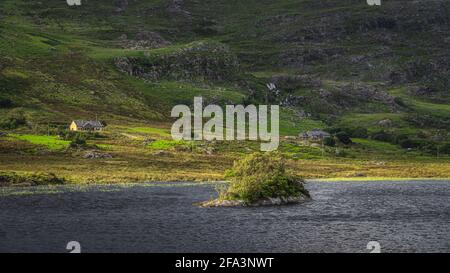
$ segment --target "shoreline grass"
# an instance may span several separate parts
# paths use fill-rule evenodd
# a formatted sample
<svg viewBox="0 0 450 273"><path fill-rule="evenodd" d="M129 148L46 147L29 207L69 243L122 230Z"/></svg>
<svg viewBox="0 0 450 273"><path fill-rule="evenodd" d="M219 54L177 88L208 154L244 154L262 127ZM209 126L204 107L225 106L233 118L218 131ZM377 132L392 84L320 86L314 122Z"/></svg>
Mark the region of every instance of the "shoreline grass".
<svg viewBox="0 0 450 273"><path fill-rule="evenodd" d="M224 181L224 170L231 168L236 159L259 150L259 143L250 141L182 142L174 141L167 137L168 131L166 124L124 124L110 124L102 134L103 138L88 139L89 147L77 149L60 149L69 143L54 136L41 135L25 130L10 132L0 138L0 171L29 173L50 172L67 180L71 184L104 184L182 181L187 182ZM308 180L329 181L421 180L445 180L450 178L450 157L438 158L415 151L409 152L396 146L371 140L355 139L355 145L338 147L346 152L345 156L337 156L334 148L323 149L307 145L301 141L281 140L279 151L286 158L287 169L292 173ZM109 154L113 158L88 159L83 156L91 150Z"/></svg>
<svg viewBox="0 0 450 273"><path fill-rule="evenodd" d="M392 182L415 181L450 181L450 177L444 178L446 177L440 178L434 178L426 177L422 178L418 177L411 178L405 177L366 177L362 178L350 177L334 177L332 178L310 179L306 179L306 182L344 182L342 183L349 182L369 182L386 181Z"/></svg>
<svg viewBox="0 0 450 273"><path fill-rule="evenodd" d="M223 185L229 185L230 181L201 181L197 182L179 181L154 182L142 181L144 182L112 183L103 182L84 184L73 183L69 182L65 184L33 185L20 185L4 186L0 187L0 197L13 196L20 196L42 194L61 194L69 192L83 192L90 191L111 192L124 190L128 188L139 187L191 187L208 185L212 186L220 184ZM446 179L442 178L385 178L377 177L379 178L369 178L361 180L356 179L340 178L318 179L305 179L305 186L309 183L360 183L381 182L385 181L393 184L398 182L411 181L427 181L450 182L450 178Z"/></svg>

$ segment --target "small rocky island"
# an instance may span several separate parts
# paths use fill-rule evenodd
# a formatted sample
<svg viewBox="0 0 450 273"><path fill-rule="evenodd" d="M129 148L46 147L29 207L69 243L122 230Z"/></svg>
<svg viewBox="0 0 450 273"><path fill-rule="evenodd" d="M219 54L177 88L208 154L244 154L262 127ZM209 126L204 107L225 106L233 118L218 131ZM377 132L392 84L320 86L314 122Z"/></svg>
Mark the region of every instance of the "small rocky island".
<svg viewBox="0 0 450 273"><path fill-rule="evenodd" d="M273 152L270 153L257 153L247 156L240 160L235 162L233 168L227 171L226 175L230 182L229 186L218 189L219 195L217 199L199 203L200 207L225 207L248 206L268 206L294 204L309 200L311 199L309 192L304 187L304 180L286 172L285 162L279 153Z"/></svg>

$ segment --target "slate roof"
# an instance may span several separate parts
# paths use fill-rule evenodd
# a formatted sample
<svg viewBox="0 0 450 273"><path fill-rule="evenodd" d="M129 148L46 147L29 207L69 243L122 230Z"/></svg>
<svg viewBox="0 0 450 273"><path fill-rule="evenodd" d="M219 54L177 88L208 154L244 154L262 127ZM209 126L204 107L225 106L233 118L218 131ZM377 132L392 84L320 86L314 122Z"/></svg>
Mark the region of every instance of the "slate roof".
<svg viewBox="0 0 450 273"><path fill-rule="evenodd" d="M85 128L83 129L90 128L102 128L105 126L99 121L94 121L88 120L90 121L82 120L76 120L74 121L78 128Z"/></svg>

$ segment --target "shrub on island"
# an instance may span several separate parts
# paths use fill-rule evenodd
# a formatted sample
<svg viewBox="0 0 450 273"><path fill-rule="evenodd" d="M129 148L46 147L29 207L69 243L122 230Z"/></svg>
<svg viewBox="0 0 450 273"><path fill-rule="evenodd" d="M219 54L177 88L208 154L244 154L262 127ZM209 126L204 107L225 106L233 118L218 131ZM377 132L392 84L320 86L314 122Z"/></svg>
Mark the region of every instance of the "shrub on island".
<svg viewBox="0 0 450 273"><path fill-rule="evenodd" d="M273 152L268 153L255 153L247 156L240 160L235 162L233 168L225 173L230 180L230 187L219 190L219 195L218 199L202 203L201 205L206 207L223 206L247 206L270 205L277 205L301 202L310 198L309 192L305 189L303 180L287 172L285 162L279 153Z"/></svg>

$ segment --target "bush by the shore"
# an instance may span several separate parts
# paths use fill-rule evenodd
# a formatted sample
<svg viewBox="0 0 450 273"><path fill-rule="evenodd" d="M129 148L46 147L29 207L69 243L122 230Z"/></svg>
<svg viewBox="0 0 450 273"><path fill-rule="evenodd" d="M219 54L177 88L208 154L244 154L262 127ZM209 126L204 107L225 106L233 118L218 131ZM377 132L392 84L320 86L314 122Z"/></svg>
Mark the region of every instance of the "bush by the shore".
<svg viewBox="0 0 450 273"><path fill-rule="evenodd" d="M30 174L26 173L6 172L0 172L0 187L5 186L26 186L49 185L57 185L64 184L67 182L64 178L58 177L52 173L34 173Z"/></svg>
<svg viewBox="0 0 450 273"><path fill-rule="evenodd" d="M253 204L261 202L263 200L293 200L300 197L310 198L309 192L304 187L302 179L290 174L286 171L285 160L277 153L273 152L271 153L257 153L249 155L240 160L235 162L233 168L227 171L227 176L230 180L230 184L228 188L220 191L218 200L236 201L240 201L246 204Z"/></svg>

